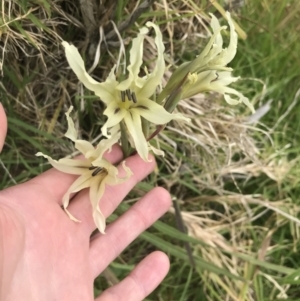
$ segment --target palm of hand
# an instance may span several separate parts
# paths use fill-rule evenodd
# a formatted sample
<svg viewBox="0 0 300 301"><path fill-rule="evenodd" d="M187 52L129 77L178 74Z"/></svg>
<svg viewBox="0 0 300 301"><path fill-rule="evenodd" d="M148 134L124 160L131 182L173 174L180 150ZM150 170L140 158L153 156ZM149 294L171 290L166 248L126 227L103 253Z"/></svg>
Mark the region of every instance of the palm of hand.
<svg viewBox="0 0 300 301"><path fill-rule="evenodd" d="M61 208L61 197L76 177L64 174L52 169L26 183L2 191L0 195L0 228L3 239L0 246L3 253L0 258L0 269L2 264L3 277L4 281L2 287L7 288L0 293L0 297L6 296L7 300L29 300L93 300L93 281L126 246L138 235L168 209L170 202L169 196L164 189L158 188L152 190L116 221L108 226L105 235L98 234L90 240L90 235L95 229L87 190L82 191L73 198L69 207L70 212L83 222L79 223L72 222ZM168 269L168 261L164 254L159 252L154 252L141 262L131 274L118 284L105 291L97 300L141 300L155 288L165 275ZM105 216L110 215L119 203L138 181L139 181L153 170L154 163L145 163L137 155L126 160L127 165L133 170L134 176L127 182L114 187L108 187L101 201L101 208ZM107 157L110 161L119 161L121 157L120 149L115 148Z"/></svg>
<svg viewBox="0 0 300 301"><path fill-rule="evenodd" d="M25 196L28 188L24 184L26 191L18 190L15 194L15 199L10 199L10 204L14 209L7 208L1 211L6 213L6 222L3 226L3 232L6 233L10 232L14 237L9 238L13 241L11 248L20 250L21 259L17 264L13 279L11 292L12 290L13 294L9 296L9 300L18 300L21 291L24 300L50 300L49 296L45 295L51 291L56 300L92 300L92 286L93 282L91 265L89 261L89 237L84 235L81 229L80 225L76 224L70 220L60 207L58 203L54 202L49 195L34 185L31 186L33 192L29 198ZM64 283L59 283L62 278ZM12 249L10 253L14 253Z"/></svg>

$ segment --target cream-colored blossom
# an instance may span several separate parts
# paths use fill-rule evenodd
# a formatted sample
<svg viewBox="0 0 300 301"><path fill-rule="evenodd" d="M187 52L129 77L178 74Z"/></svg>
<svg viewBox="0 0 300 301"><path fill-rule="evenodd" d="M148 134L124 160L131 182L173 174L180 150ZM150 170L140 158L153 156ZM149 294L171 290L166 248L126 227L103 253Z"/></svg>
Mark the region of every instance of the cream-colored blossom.
<svg viewBox="0 0 300 301"><path fill-rule="evenodd" d="M236 105L242 102L243 103L250 108L253 113L255 111L253 105L250 103L248 98L241 93L235 89L226 86L232 83L237 81L240 77L233 77L229 71L219 71L221 72L213 71L204 71L196 75L198 79L191 83L187 83L183 90L183 98L188 98L199 93L203 92L214 91L223 94L225 99L228 104L232 105ZM230 97L234 94L237 98Z"/></svg>
<svg viewBox="0 0 300 301"><path fill-rule="evenodd" d="M158 54L154 70L142 77L139 76L143 60L143 44L145 36L148 32L148 28L145 27L141 28L139 33L136 38L132 40L132 46L130 52L130 63L127 68L128 72L128 77L124 80L119 82L116 78L114 66L105 82L100 83L96 81L86 72L83 61L77 49L66 42L62 42L65 48L66 56L70 66L80 80L86 87L94 92L108 106L104 112L108 118L102 129L102 133L108 137L108 129L113 127L124 121L128 131L131 136L137 151L143 160L147 161L149 150L148 144L142 130L141 117L155 124L165 124L174 119L180 119L189 120L180 114L172 114L168 112L160 105L149 98L155 94L157 88L160 84L165 70L164 53L164 46L161 33L158 26L151 22L147 22L146 26L154 28L156 34L155 41Z"/></svg>
<svg viewBox="0 0 300 301"><path fill-rule="evenodd" d="M223 49L223 40L221 32L226 29L226 26L221 26L217 18L211 14L211 26L213 30L213 33L208 43L200 55L190 62L186 62L179 66L172 75L168 83L162 93L162 97L164 97L171 91L186 77L188 78L183 82L182 92L182 98L187 98L202 92L214 91L223 94L226 101L232 105L243 103L249 107L252 112L254 112L254 107L244 95L236 90L227 86L239 79L239 77L233 77L231 74L232 68L227 66L234 58L237 50L238 36L229 12L226 12L226 15L230 31L230 40L228 46Z"/></svg>
<svg viewBox="0 0 300 301"><path fill-rule="evenodd" d="M68 159L64 158L57 161L46 155L40 152L35 155L38 156L42 156L48 159L49 163L55 168L62 172L77 175L79 176L66 192L62 200L63 206L69 217L73 220L79 222L67 209L69 203L70 195L79 191L85 188L90 188L89 195L93 211L93 217L96 225L100 232L104 234L105 226L105 218L99 207L99 203L104 193L106 185L115 185L125 181L133 174L123 161L123 167L127 174L124 178L118 178L118 169L103 157L104 152L111 149L112 145L116 143L121 135L118 132L114 133L110 139L104 139L100 141L96 148L88 141L77 139L77 133L73 121L69 115L72 109L71 107L66 114L68 125L68 129L65 136L75 143L75 148L81 152L84 156L84 159Z"/></svg>

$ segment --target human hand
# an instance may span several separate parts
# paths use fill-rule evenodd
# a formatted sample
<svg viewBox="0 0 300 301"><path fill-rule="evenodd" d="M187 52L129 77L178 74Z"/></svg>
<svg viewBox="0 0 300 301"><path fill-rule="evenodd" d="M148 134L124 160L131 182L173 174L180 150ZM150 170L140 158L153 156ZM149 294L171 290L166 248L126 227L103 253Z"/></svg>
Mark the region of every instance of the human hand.
<svg viewBox="0 0 300 301"><path fill-rule="evenodd" d="M7 129L7 120L6 115L4 111L4 109L1 103L0 104L0 153L1 153L6 135Z"/></svg>
<svg viewBox="0 0 300 301"><path fill-rule="evenodd" d="M46 301L60 300L64 301L73 300L94 300L93 293L93 281L134 239L157 219L168 210L171 201L168 192L161 188L155 188L147 194L118 219L106 227L106 235L97 234L90 239L90 235L96 228L92 216L92 212L87 189L74 196L68 208L72 215L79 219L82 223L74 223L61 208L61 198L76 177L69 174L62 173L52 168L33 179L0 192L0 293L0 300L41 300ZM143 300L162 280L168 271L169 263L167 256L163 252L156 251L149 255L122 281L103 292L96 300L101 301ZM101 202L101 210L106 217L110 215L126 195L134 186L152 171L155 165L154 161L146 163L136 155L125 160L127 165L135 173L129 180L122 184L115 186L107 186ZM6 117L0 104L0 150L2 145L6 130ZM123 155L117 146L105 157L112 162L119 162Z"/></svg>

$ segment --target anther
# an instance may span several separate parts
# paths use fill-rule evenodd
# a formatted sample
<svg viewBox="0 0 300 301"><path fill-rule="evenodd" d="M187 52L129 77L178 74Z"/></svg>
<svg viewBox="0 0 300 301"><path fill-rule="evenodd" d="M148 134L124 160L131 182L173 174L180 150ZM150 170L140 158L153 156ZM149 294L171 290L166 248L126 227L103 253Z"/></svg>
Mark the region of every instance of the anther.
<svg viewBox="0 0 300 301"><path fill-rule="evenodd" d="M125 102L125 91L121 91L121 98L122 102Z"/></svg>
<svg viewBox="0 0 300 301"><path fill-rule="evenodd" d="M92 176L96 176L97 174L103 170L103 168L102 167L98 167L93 171Z"/></svg>
<svg viewBox="0 0 300 301"><path fill-rule="evenodd" d="M137 99L135 93L136 92L132 92L131 94L133 102L136 103L137 103Z"/></svg>
<svg viewBox="0 0 300 301"><path fill-rule="evenodd" d="M128 89L125 91L128 99L129 100L131 101L132 99L131 94L129 89Z"/></svg>
<svg viewBox="0 0 300 301"><path fill-rule="evenodd" d="M89 170L93 170L97 168L97 166L91 166L90 165Z"/></svg>

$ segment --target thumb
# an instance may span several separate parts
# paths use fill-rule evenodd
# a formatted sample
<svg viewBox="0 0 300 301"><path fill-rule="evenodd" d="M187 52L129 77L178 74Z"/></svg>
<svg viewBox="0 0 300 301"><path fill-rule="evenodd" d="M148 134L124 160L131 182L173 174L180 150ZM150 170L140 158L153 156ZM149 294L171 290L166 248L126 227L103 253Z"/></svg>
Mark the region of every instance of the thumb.
<svg viewBox="0 0 300 301"><path fill-rule="evenodd" d="M0 104L0 152L1 152L3 147L7 131L7 120L5 112L3 107L1 103Z"/></svg>

